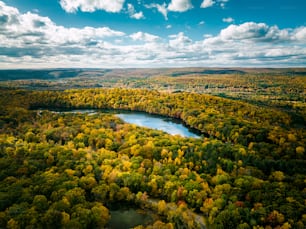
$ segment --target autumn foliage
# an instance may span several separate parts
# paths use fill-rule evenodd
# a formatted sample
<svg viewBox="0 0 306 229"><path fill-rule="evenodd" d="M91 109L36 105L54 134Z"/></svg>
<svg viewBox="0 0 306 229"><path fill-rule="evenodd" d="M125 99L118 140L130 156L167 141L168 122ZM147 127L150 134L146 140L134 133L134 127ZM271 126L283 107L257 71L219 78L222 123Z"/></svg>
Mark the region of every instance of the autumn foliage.
<svg viewBox="0 0 306 229"><path fill-rule="evenodd" d="M87 89L85 90L47 91L1 90L0 101L0 228L40 228L44 227L83 228L102 228L107 226L110 216L108 208L114 203L124 203L152 209L162 217L148 228L152 228L200 228L202 221L197 217L202 217L206 226L218 228L306 228L305 204L306 196L305 129L293 126L291 116L281 110L258 106L243 102L208 95L192 93L165 93L152 90L130 89ZM111 113L107 113L105 109L117 109L146 112L179 119L202 135L199 139L168 135L163 132L127 124ZM86 108L103 110L94 114L63 112L68 109L88 109Z"/></svg>

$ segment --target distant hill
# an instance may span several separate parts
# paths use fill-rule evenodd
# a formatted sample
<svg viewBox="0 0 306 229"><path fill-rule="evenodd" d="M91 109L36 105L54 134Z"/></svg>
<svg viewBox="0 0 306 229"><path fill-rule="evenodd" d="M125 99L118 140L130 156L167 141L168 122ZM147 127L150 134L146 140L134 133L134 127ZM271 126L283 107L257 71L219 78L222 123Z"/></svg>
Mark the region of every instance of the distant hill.
<svg viewBox="0 0 306 229"><path fill-rule="evenodd" d="M142 78L154 76L159 75L163 75L175 77L179 76L188 75L210 75L214 74L218 75L229 74L245 74L249 73L256 74L275 74L290 75L306 75L306 68L199 68L193 67L195 68L151 68L139 68L117 69L84 69L80 68L70 69L20 69L0 70L0 81L15 80L26 80L30 79L51 80L56 80L64 78L89 77L105 77L112 78L131 77Z"/></svg>
<svg viewBox="0 0 306 229"><path fill-rule="evenodd" d="M194 74L245 74L246 72L241 70L229 69L206 69L208 70L196 71L189 71L175 72L170 75L172 76L178 76Z"/></svg>
<svg viewBox="0 0 306 229"><path fill-rule="evenodd" d="M15 70L0 70L0 80L15 80L32 79L53 80L64 78L72 78L80 76L85 73L89 73L94 71L95 75L100 74L98 75L103 75L110 70L105 69L101 69L97 70L91 69L90 70L86 69L37 69L39 70L33 69L17 69Z"/></svg>

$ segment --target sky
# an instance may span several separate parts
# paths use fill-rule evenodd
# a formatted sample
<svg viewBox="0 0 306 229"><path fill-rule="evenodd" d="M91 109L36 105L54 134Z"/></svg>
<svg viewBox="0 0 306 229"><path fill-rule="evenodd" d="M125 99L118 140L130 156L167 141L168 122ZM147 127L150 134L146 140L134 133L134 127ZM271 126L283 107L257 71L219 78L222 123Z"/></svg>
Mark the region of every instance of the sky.
<svg viewBox="0 0 306 229"><path fill-rule="evenodd" d="M306 0L146 0L4 0L0 2L0 69L45 68L146 68L169 67L306 67Z"/></svg>

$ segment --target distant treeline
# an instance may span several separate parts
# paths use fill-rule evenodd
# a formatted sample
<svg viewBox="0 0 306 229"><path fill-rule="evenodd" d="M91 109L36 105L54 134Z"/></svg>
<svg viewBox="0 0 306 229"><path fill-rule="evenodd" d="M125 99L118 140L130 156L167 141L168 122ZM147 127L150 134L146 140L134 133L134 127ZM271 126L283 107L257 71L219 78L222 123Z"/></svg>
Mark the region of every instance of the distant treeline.
<svg viewBox="0 0 306 229"><path fill-rule="evenodd" d="M214 74L218 75L231 74L246 74L250 73L257 74L261 74L286 75L290 76L295 75L306 75L306 71L304 68L288 69L263 69L233 68L184 68L179 70L175 68L171 69L108 69L104 69L70 68L64 69L58 68L60 69L16 69L0 70L0 81L13 80L37 79L46 80L54 80L64 78L72 78L82 76L103 76L107 73L112 72L111 76L121 76L125 71L126 77L131 77L137 75L143 78L150 76L156 76L162 74L175 77L195 74L200 75L207 75Z"/></svg>

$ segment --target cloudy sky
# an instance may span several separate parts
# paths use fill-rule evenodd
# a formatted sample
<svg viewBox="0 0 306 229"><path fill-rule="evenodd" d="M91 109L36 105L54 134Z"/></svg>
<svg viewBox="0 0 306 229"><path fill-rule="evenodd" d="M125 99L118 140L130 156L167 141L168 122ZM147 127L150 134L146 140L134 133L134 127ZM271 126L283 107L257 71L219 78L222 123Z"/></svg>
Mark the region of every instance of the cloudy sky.
<svg viewBox="0 0 306 229"><path fill-rule="evenodd" d="M206 67L306 67L306 18L305 14L306 0L127 0L0 0L0 68L49 68L82 67L105 68L146 67L189 67L193 66Z"/></svg>

